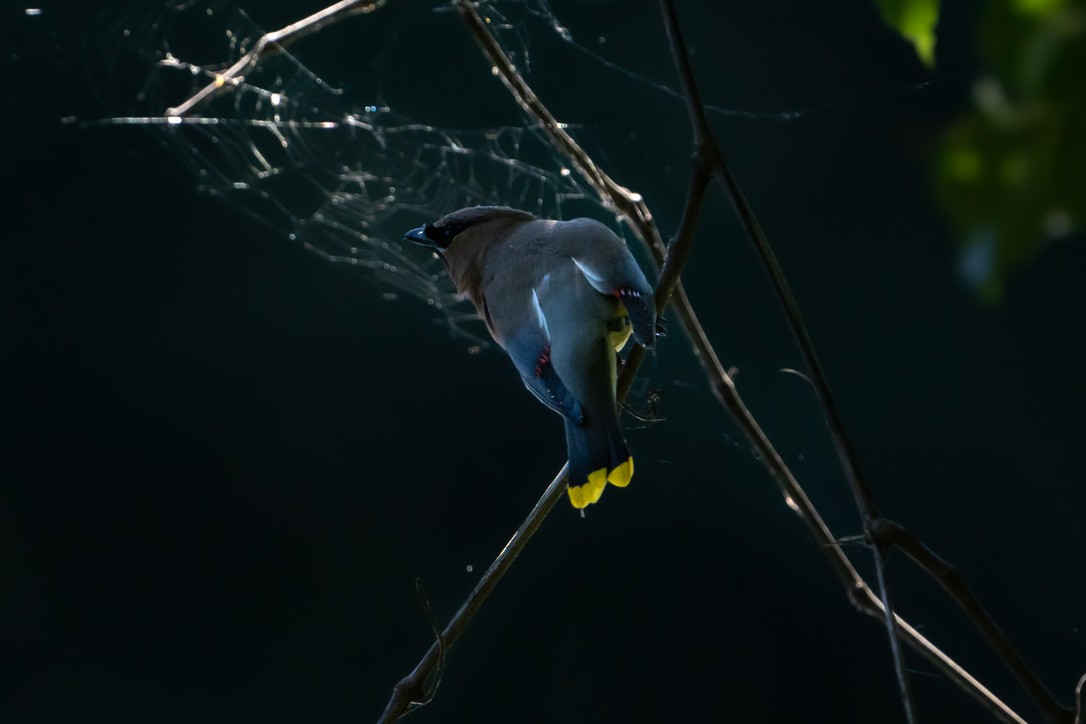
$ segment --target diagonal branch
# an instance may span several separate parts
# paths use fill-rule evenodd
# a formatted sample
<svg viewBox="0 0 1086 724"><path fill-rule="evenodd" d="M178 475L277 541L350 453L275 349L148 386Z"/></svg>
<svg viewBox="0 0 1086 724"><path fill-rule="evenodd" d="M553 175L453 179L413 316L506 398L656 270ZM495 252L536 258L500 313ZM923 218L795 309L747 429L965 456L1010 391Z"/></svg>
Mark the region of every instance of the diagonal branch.
<svg viewBox="0 0 1086 724"><path fill-rule="evenodd" d="M869 531L871 522L879 516L870 491L862 475L855 452L845 432L823 372L789 286L752 210L739 188L726 163L723 152L711 129L692 68L673 0L659 0L673 56L678 69L694 134L694 163L721 182L749 237L753 241L773 284L812 379L842 465L863 519L865 531ZM874 559L881 602L886 613L885 622L897 681L907 722L913 724L916 720L915 707L903 654L886 571L886 550L877 544L874 548Z"/></svg>
<svg viewBox="0 0 1086 724"><path fill-rule="evenodd" d="M633 226L634 230L649 247L658 264L663 260L665 249L653 217L640 194L632 192L611 179L576 142L565 129L565 125L557 121L513 65L470 0L455 0L456 5L483 52L504 84L525 113L536 120L558 150L567 157L578 161L578 170L604 202L622 214Z"/></svg>

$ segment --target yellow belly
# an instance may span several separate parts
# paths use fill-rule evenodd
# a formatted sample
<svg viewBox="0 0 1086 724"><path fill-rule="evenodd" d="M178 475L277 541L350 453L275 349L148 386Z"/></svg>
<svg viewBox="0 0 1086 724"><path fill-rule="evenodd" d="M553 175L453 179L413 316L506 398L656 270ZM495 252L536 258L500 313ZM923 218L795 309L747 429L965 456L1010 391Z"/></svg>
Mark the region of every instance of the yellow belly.
<svg viewBox="0 0 1086 724"><path fill-rule="evenodd" d="M625 345L632 333L632 327L629 320L628 313L623 305L619 303L613 316L608 325L608 341L613 346L616 351L620 351Z"/></svg>

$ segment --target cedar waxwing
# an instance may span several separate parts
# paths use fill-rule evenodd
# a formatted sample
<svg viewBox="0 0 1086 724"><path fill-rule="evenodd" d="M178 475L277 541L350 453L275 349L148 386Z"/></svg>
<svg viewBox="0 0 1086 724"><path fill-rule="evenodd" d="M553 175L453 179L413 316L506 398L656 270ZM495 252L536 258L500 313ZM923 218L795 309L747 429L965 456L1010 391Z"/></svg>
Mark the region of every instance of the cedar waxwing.
<svg viewBox="0 0 1086 724"><path fill-rule="evenodd" d="M657 332L653 290L623 241L602 223L584 218L562 221L538 219L529 213L511 208L482 206L462 209L406 234L404 239L433 248L442 259L459 293L471 299L496 341L508 353L528 389L544 404L564 417L569 461L568 494L574 507L581 509L599 500L607 482L625 488L633 475L633 460L620 431L616 407L616 354L632 334L645 347L653 346Z"/></svg>

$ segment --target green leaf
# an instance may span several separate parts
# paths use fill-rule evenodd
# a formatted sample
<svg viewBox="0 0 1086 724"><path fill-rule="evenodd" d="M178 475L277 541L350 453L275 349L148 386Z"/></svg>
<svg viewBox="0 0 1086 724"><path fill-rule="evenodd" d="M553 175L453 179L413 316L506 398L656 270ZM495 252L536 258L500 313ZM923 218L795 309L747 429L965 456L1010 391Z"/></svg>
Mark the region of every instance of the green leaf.
<svg viewBox="0 0 1086 724"><path fill-rule="evenodd" d="M988 300L996 302L1012 274L1055 242L1080 235L1086 224L1086 171L1081 160L1086 157L1086 85L1082 81L1082 69L1086 67L1086 9L1082 0L1017 0L989 4L980 19L978 42L985 69L972 86L973 108L949 123L940 142L934 170L937 193L961 241L963 278Z"/></svg>
<svg viewBox="0 0 1086 724"><path fill-rule="evenodd" d="M927 67L933 67L935 63L935 29L939 15L939 0L875 0L881 11L885 22L892 27L904 38L913 44L918 56Z"/></svg>

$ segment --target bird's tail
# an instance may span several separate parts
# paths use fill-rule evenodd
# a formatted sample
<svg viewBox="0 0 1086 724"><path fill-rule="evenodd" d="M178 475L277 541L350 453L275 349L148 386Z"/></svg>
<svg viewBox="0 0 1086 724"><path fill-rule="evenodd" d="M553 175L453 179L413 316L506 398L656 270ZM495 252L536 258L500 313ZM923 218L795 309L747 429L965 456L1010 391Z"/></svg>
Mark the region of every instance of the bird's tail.
<svg viewBox="0 0 1086 724"><path fill-rule="evenodd" d="M608 482L621 488L627 486L633 474L633 460L619 428L617 416L613 413L594 420L586 418L581 425L566 419L566 433L569 463L568 494L574 507L580 509L598 501Z"/></svg>

